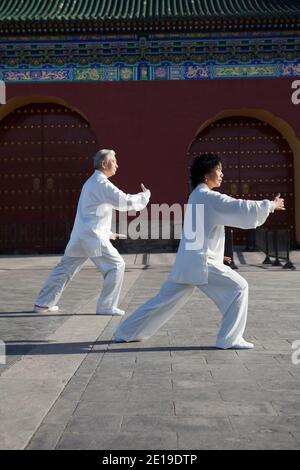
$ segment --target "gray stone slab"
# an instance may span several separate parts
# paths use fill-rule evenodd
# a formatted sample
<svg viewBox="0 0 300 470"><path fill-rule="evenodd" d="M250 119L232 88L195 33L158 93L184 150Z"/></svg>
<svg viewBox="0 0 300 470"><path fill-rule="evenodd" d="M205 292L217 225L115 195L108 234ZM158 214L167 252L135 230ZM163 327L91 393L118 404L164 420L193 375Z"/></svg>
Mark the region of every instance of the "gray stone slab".
<svg viewBox="0 0 300 470"><path fill-rule="evenodd" d="M175 401L181 400L186 402L187 400L192 401L197 400L195 401L201 400L205 401L214 400L218 401L220 398L220 392L215 388L208 387L198 389L196 388L182 389L174 388L172 394L172 399Z"/></svg>
<svg viewBox="0 0 300 470"><path fill-rule="evenodd" d="M265 351L257 352L255 350L251 351L251 354L249 354L249 351L244 350L246 351L238 351L238 360L244 364L247 365L255 364L260 364L268 366L269 365L274 365L276 366L279 361L278 360L276 356L279 356L275 354L273 355Z"/></svg>
<svg viewBox="0 0 300 470"><path fill-rule="evenodd" d="M32 439L29 443L26 448L28 450L51 450L55 448L60 438L64 431L65 423L61 424L55 423L57 424L51 424L45 423L40 426L38 430L34 435Z"/></svg>
<svg viewBox="0 0 300 470"><path fill-rule="evenodd" d="M292 431L291 433L294 439L296 440L297 444L297 448L299 451L300 447L300 431Z"/></svg>
<svg viewBox="0 0 300 470"><path fill-rule="evenodd" d="M26 307L31 308L33 298L49 269L58 259L9 260L9 272L0 275L5 291L5 311L0 316L0 323L9 346L8 369L35 348L36 356L62 354L61 366L49 365L48 375L57 372L56 380L63 380L62 367L68 368L69 359L85 350L85 358L64 385L57 388L59 396L50 410L43 410L44 402L36 403L36 409L43 418L38 427L30 427L32 435L28 448L37 449L58 448L115 449L211 449L275 448L290 449L299 448L299 412L300 368L291 363L292 341L300 339L299 316L299 300L300 272L287 272L244 266L238 271L248 280L250 286L249 315L245 337L256 344L253 351L223 351L215 349L214 344L220 321L220 316L215 305L196 288L184 308L158 331L156 335L141 343L113 343L110 338L121 319L116 317L110 319L96 342L92 343L64 345L62 341L54 346L44 343L48 335L52 334L75 314L86 322L93 318L97 296L101 287L102 278L92 265L87 265L64 293L61 303L63 310L60 314L35 315L21 311ZM158 291L168 272L168 267L150 267L147 271L135 266L126 271L125 282L128 296L121 301L128 314ZM34 378L34 368L29 368L25 391L30 389L30 377ZM20 433L28 433L26 420L21 422ZM10 425L12 429L20 417L15 413ZM47 398L47 385L40 385ZM11 290L12 280L16 281L15 289ZM22 376L19 381L22 388Z"/></svg>
<svg viewBox="0 0 300 470"><path fill-rule="evenodd" d="M110 377L106 376L105 378L98 375L98 376L93 375L90 380L89 385L92 386L100 386L107 390L128 390L128 388L131 382L131 378L130 377L124 378L125 377L120 378L116 375L111 375Z"/></svg>
<svg viewBox="0 0 300 470"><path fill-rule="evenodd" d="M153 401L157 399L161 401L166 402L171 400L172 402L176 398L176 394L174 392L171 388L153 387L137 387L131 388L128 392L127 397L127 401L133 403L142 399L149 402Z"/></svg>
<svg viewBox="0 0 300 470"><path fill-rule="evenodd" d="M100 416L90 416L72 417L69 422L65 430L66 433L70 432L79 434L88 435L101 433L105 432L110 433L118 433L121 428L122 419L123 419L121 415L102 415Z"/></svg>
<svg viewBox="0 0 300 470"><path fill-rule="evenodd" d="M209 373L210 369L210 365L206 363L188 363L184 362L184 363L177 362L172 364L172 373L175 377L175 375L179 375L183 373L188 374L198 374L200 375L204 373Z"/></svg>
<svg viewBox="0 0 300 470"><path fill-rule="evenodd" d="M97 381L98 380L105 380L106 377L109 380L113 380L126 381L131 380L133 372L133 367L122 367L124 368L116 367L117 368L113 369L110 367L100 367L94 372L93 376L93 380Z"/></svg>
<svg viewBox="0 0 300 470"><path fill-rule="evenodd" d="M116 401L107 401L103 402L98 402L82 401L78 406L74 415L75 417L84 416L101 416L109 414L112 415L121 415L125 414L138 415L174 415L174 404L171 400L157 401L151 400L128 402L124 400L124 402Z"/></svg>
<svg viewBox="0 0 300 470"><path fill-rule="evenodd" d="M125 415L122 422L122 431L137 432L168 432L170 431L180 433L183 431L190 431L200 433L204 433L209 431L222 434L225 433L232 433L232 427L228 417L220 417L216 418L212 417L195 416L191 417L181 416L127 416Z"/></svg>
<svg viewBox="0 0 300 470"><path fill-rule="evenodd" d="M144 373L147 374L152 373L156 373L159 375L167 374L168 375L170 374L172 370L172 366L171 359L169 356L168 358L166 358L161 361L146 361L148 362L142 361L137 361L134 367L134 371L135 375L139 375Z"/></svg>
<svg viewBox="0 0 300 470"><path fill-rule="evenodd" d="M67 423L71 417L75 410L79 399L74 400L74 398L68 399L69 398L60 397L48 413L44 419L43 423L55 425L62 425Z"/></svg>
<svg viewBox="0 0 300 470"><path fill-rule="evenodd" d="M284 392L289 391L294 391L299 392L300 389L299 384L300 386L299 381L295 380L294 379L293 381L292 376L289 381L279 381L277 377L272 378L260 380L256 382L259 389L261 389L267 392L272 391L272 390Z"/></svg>
<svg viewBox="0 0 300 470"><path fill-rule="evenodd" d="M169 393L169 397L173 389L173 382L171 381L162 382L162 381L155 382L147 381L149 382L144 382L140 381L142 382L134 382L136 383L131 382L128 387L130 393L147 393L149 390L150 392L159 394L160 392L165 393Z"/></svg>
<svg viewBox="0 0 300 470"><path fill-rule="evenodd" d="M246 378L253 377L253 374L249 371L242 365L237 365L239 366L231 366L215 367L211 367L210 371L212 376L215 381L226 381L226 380L234 382L234 381L238 381L243 380Z"/></svg>
<svg viewBox="0 0 300 470"><path fill-rule="evenodd" d="M97 434L85 434L65 433L62 437L56 449L61 450L78 450L82 449L87 450L100 450L104 449L115 450L150 450L155 449L159 450L170 449L177 449L177 434L173 432L161 433L157 432L153 433L109 433L99 433Z"/></svg>
<svg viewBox="0 0 300 470"><path fill-rule="evenodd" d="M299 365L297 366L290 366L288 369L289 374L294 378L300 381L300 369Z"/></svg>
<svg viewBox="0 0 300 470"><path fill-rule="evenodd" d="M245 416L252 415L274 415L278 414L271 404L267 402L248 403L238 402L228 402L211 400L211 401L198 400L188 401L177 401L175 403L175 411L176 415L192 416L194 415L211 416L215 417L233 415L241 415Z"/></svg>
<svg viewBox="0 0 300 470"><path fill-rule="evenodd" d="M179 449L216 450L286 450L294 450L299 448L297 441L291 434L280 433L268 434L263 434L259 435L255 434L239 436L237 435L227 435L216 433L209 433L197 434L190 432L183 432L179 434Z"/></svg>
<svg viewBox="0 0 300 470"><path fill-rule="evenodd" d="M264 380L269 378L273 379L275 376L277 380L281 380L282 382L286 381L290 381L293 379L293 375L289 373L290 372L286 370L281 368L282 369L276 369L271 370L266 367L264 371L264 369L255 369L251 371L248 372L248 377L252 379L254 381L259 381Z"/></svg>
<svg viewBox="0 0 300 470"><path fill-rule="evenodd" d="M210 355L212 356L206 356L205 359L207 365L240 365L242 366L244 362L240 357L235 354L235 352L232 354L228 354L221 356L216 356Z"/></svg>
<svg viewBox="0 0 300 470"><path fill-rule="evenodd" d="M146 376L134 377L130 383L133 387L146 386L146 385L150 387L150 386L161 385L166 388L172 387L171 378L160 377L156 377L155 374L150 376Z"/></svg>
<svg viewBox="0 0 300 470"><path fill-rule="evenodd" d="M299 420L300 418L300 400L298 399L292 399L289 401L284 397L283 396L281 400L277 399L272 399L272 404L274 408L277 412L281 414L295 416L295 415L299 416Z"/></svg>
<svg viewBox="0 0 300 470"><path fill-rule="evenodd" d="M266 400L267 396L265 390L240 390L233 389L225 391L221 390L220 391L221 398L225 401L232 401L236 400L240 402L248 402L248 403L261 401ZM268 401L273 403L281 399L282 395L282 391L268 391ZM300 396L299 391L295 391L291 392L286 392L284 399L286 403L289 399L289 401L296 402L298 401ZM290 393L288 398L287 393Z"/></svg>
<svg viewBox="0 0 300 470"><path fill-rule="evenodd" d="M247 433L247 434L260 432L261 433L274 433L279 432L288 434L289 432L297 434L300 430L300 421L298 416L276 415L278 416L229 416L230 422L234 431L238 433Z"/></svg>
<svg viewBox="0 0 300 470"><path fill-rule="evenodd" d="M200 391L209 387L210 390L214 388L215 384L211 376L208 381L206 377L204 381L198 378L191 379L187 378L182 378L177 378L172 380L173 388L176 391L180 391L180 390L184 391L192 389L195 389Z"/></svg>
<svg viewBox="0 0 300 470"><path fill-rule="evenodd" d="M81 397L81 402L99 402L112 401L110 402L120 401L122 402L128 398L129 393L128 389L115 389L102 388L101 385L97 386L89 386L84 392Z"/></svg>
<svg viewBox="0 0 300 470"><path fill-rule="evenodd" d="M212 374L210 370L204 370L200 371L196 371L192 372L186 371L178 371L180 372L174 371L172 374L172 380L175 381L198 381L196 382L202 381L204 382L213 380L212 379Z"/></svg>

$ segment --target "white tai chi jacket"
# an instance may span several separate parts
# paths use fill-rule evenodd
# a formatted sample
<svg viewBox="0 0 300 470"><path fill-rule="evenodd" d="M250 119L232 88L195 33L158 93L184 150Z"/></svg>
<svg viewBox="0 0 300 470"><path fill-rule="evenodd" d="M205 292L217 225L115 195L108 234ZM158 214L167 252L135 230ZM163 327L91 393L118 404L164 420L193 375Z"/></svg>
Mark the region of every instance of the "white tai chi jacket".
<svg viewBox="0 0 300 470"><path fill-rule="evenodd" d="M79 200L74 224L70 239L65 251L66 255L72 257L94 257L101 256L101 242L109 239L111 234L112 217L113 209L121 211L128 211L132 210L137 211L143 210L148 204L150 197L150 190L133 195L126 194L109 181L109 180L100 170L96 170L83 186Z"/></svg>
<svg viewBox="0 0 300 470"><path fill-rule="evenodd" d="M211 190L205 183L201 183L194 189L189 198L188 205L185 215L182 237L179 246L175 262L168 278L171 282L186 284L199 285L208 284L208 263L222 266L224 258L225 233L224 226L229 226L244 229L248 229L255 228L263 224L271 212L275 211L275 203L269 200L253 201L249 200L235 199L224 194ZM199 236L200 230L202 240L201 244L195 245L195 249L191 249L191 241L190 234L193 229ZM197 205L202 205L203 213L203 217L197 220L196 206L201 207Z"/></svg>

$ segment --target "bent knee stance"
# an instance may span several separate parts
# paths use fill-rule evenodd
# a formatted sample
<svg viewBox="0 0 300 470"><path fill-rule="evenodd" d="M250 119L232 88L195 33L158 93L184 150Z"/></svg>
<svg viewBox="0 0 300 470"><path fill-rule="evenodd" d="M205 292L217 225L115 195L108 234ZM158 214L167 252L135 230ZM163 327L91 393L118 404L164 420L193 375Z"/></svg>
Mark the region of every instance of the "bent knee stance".
<svg viewBox="0 0 300 470"><path fill-rule="evenodd" d="M247 282L244 278L243 283L241 287L240 286L241 290L246 291L248 292L249 288L248 282Z"/></svg>
<svg viewBox="0 0 300 470"><path fill-rule="evenodd" d="M126 266L125 261L121 258L117 263L117 269L121 271L124 271Z"/></svg>
<svg viewBox="0 0 300 470"><path fill-rule="evenodd" d="M238 291L236 292L242 292L240 293L246 292L244 293L248 292L248 287L249 289L248 283L246 280L246 279L239 275L240 276L236 279L234 279L234 290Z"/></svg>
<svg viewBox="0 0 300 470"><path fill-rule="evenodd" d="M117 274L123 274L125 270L125 263L123 259L120 259L112 266L111 267L108 271L109 272Z"/></svg>

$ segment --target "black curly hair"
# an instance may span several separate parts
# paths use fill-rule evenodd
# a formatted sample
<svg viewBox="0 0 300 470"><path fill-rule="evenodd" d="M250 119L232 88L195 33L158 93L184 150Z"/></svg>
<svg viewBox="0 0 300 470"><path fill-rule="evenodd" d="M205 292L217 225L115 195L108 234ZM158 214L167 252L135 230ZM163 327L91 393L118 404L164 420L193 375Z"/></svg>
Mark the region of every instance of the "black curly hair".
<svg viewBox="0 0 300 470"><path fill-rule="evenodd" d="M209 173L217 166L222 164L221 158L217 154L211 153L206 154L200 154L194 157L193 161L190 167L190 185L192 190L196 188L202 181L204 183L205 175Z"/></svg>

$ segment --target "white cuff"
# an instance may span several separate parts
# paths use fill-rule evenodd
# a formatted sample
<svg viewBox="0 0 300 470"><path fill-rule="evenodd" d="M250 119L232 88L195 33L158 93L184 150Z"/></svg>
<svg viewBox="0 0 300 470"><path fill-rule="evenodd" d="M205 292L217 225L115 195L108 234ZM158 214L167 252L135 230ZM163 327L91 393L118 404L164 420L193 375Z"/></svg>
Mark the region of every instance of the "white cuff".
<svg viewBox="0 0 300 470"><path fill-rule="evenodd" d="M270 209L269 209L272 214L275 210L276 208L276 203L273 201L269 201L270 203Z"/></svg>
<svg viewBox="0 0 300 470"><path fill-rule="evenodd" d="M149 189L146 189L148 190L142 192L141 194L149 200L151 196L151 193Z"/></svg>

